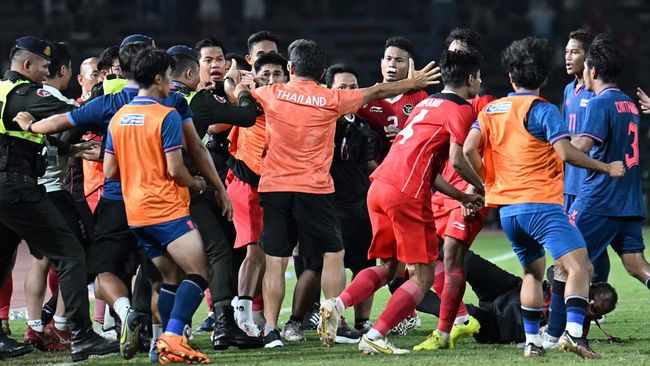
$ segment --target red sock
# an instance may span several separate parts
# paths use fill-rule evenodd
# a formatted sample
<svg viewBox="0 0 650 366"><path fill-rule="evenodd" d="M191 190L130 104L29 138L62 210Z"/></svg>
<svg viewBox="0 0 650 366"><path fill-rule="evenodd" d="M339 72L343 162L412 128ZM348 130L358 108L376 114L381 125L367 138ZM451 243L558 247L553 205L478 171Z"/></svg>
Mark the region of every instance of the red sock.
<svg viewBox="0 0 650 366"><path fill-rule="evenodd" d="M389 330L396 326L398 324L405 318L404 314L408 314L414 311L415 308L420 302L424 296L424 293L414 281L408 280L394 292L374 326L377 331L383 335L387 334Z"/></svg>
<svg viewBox="0 0 650 366"><path fill-rule="evenodd" d="M101 324L105 323L104 322L106 306L106 302L100 299L96 298L94 300L94 313L93 320Z"/></svg>
<svg viewBox="0 0 650 366"><path fill-rule="evenodd" d="M0 288L0 320L7 320L9 317L10 303L12 295L13 289L13 282L12 275L13 274L9 273L5 281Z"/></svg>
<svg viewBox="0 0 650 366"><path fill-rule="evenodd" d="M445 272L445 278L444 291L441 297L441 306L438 326L438 330L442 332L450 333L452 327L457 314L457 311L462 300L466 285L465 280L465 274L463 268L454 268Z"/></svg>
<svg viewBox="0 0 650 366"><path fill-rule="evenodd" d="M466 307L464 301L461 300L457 312L456 317L465 316L469 315ZM462 299L462 296L461 297Z"/></svg>
<svg viewBox="0 0 650 366"><path fill-rule="evenodd" d="M252 311L255 312L263 311L264 306L263 297L261 293L253 298Z"/></svg>
<svg viewBox="0 0 650 366"><path fill-rule="evenodd" d="M379 266L371 267L360 271L354 279L343 292L339 296L346 308L361 303L376 291L387 283L388 279L388 271L384 266L380 265Z"/></svg>
<svg viewBox="0 0 650 366"><path fill-rule="evenodd" d="M444 291L445 275L443 262L439 260L436 260L435 265L435 276L434 281L433 288L436 293L441 298Z"/></svg>
<svg viewBox="0 0 650 366"><path fill-rule="evenodd" d="M51 266L48 273L48 285L51 292L53 295L58 289L59 285L58 276L54 267L55 266Z"/></svg>
<svg viewBox="0 0 650 366"><path fill-rule="evenodd" d="M212 301L210 289L209 288L205 290L204 294L206 302L208 307L208 311L211 311L212 307Z"/></svg>

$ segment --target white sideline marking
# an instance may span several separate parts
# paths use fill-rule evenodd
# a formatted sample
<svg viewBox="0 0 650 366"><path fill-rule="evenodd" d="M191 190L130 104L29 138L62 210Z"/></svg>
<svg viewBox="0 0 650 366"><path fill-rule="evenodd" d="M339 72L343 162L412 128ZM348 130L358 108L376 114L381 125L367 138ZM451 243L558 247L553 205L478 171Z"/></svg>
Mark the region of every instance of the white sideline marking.
<svg viewBox="0 0 650 366"><path fill-rule="evenodd" d="M516 254L513 252L509 252L504 254L489 258L487 260L494 263L499 262L500 262L516 257Z"/></svg>

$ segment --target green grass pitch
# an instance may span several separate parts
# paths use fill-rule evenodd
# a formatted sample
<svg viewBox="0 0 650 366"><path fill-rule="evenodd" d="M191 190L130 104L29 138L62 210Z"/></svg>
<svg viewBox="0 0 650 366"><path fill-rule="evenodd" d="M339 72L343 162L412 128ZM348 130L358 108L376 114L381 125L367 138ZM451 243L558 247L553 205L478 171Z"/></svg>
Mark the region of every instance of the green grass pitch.
<svg viewBox="0 0 650 366"><path fill-rule="evenodd" d="M343 366L388 364L395 365L506 365L525 362L531 364L558 364L641 365L650 364L650 291L627 274L616 254L610 251L612 266L610 281L619 293L619 303L616 310L606 317L602 327L625 341L621 344L607 344L601 331L593 326L589 337L595 350L603 355L603 360L583 361L575 355L552 350L543 358L532 360L524 360L521 352L513 345L479 345L472 338L461 341L455 349L426 352L415 352L401 356L361 356L354 345L339 345L328 349L321 345L315 332L307 332L307 341L298 343L285 343L285 348L270 350L251 350L241 351L233 348L225 352L212 351L207 333L195 335L192 345L210 355L213 365L329 365ZM472 249L479 254L495 261L501 267L517 275L521 275L521 269L505 237L501 234L484 233L479 236ZM2 361L2 365L29 365L70 364L69 354L45 354L36 350L27 356ZM403 337L390 337L391 341L399 347L410 348L423 340L435 327L438 319L427 314L420 314L423 327ZM86 361L88 365L127 365L148 364L148 354L140 354L135 358L126 362L118 355ZM291 274L288 280L287 293L280 318L281 325L288 320L291 295L296 280ZM375 320L388 300L389 292L385 288L376 293L372 316ZM12 321L11 326L15 337L21 338L25 325L24 321ZM194 324L200 324L207 310L204 302L194 317ZM473 303L476 298L469 285L465 295L466 302ZM353 311L349 308L345 314L348 319L353 319ZM643 236L648 237L649 231L645 231Z"/></svg>

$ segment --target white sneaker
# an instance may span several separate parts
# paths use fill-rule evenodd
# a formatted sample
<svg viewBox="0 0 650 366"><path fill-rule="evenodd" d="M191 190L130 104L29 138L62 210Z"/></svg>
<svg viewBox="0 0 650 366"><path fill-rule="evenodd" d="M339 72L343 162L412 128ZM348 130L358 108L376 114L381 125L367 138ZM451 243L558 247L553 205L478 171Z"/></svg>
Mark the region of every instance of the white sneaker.
<svg viewBox="0 0 650 366"><path fill-rule="evenodd" d="M384 338L376 340L372 340L367 337L367 335L363 335L359 343L358 348L362 353L371 355L372 354L398 355L403 354L407 354L410 352L407 350L398 348L393 345Z"/></svg>
<svg viewBox="0 0 650 366"><path fill-rule="evenodd" d="M558 345L559 338L554 337L550 335L545 331L541 334L542 342L542 347L547 350L551 349L555 349L559 346Z"/></svg>
<svg viewBox="0 0 650 366"><path fill-rule="evenodd" d="M253 321L252 319L247 321L243 321L240 318L237 324L241 330L245 332L248 336L253 337L259 337L261 332L259 328L257 326Z"/></svg>
<svg viewBox="0 0 650 366"><path fill-rule="evenodd" d="M341 315L343 309L339 309L334 298L330 298L322 302L319 310L320 314L320 320L317 327L317 332L322 343L328 347L332 347L335 343L336 336Z"/></svg>

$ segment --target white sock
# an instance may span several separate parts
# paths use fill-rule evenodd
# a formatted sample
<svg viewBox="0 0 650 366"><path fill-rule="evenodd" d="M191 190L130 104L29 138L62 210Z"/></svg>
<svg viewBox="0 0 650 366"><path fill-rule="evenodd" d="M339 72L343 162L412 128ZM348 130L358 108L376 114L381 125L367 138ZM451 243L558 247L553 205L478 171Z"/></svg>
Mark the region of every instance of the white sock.
<svg viewBox="0 0 650 366"><path fill-rule="evenodd" d="M248 322L252 322L252 307L253 301L250 299L244 299L238 298L236 302L236 309L238 314L237 319L240 324L246 323Z"/></svg>
<svg viewBox="0 0 650 366"><path fill-rule="evenodd" d="M573 322L568 322L567 321L565 330L568 331L568 332L571 336L579 338L582 337L583 333L583 326L584 325Z"/></svg>
<svg viewBox="0 0 650 366"><path fill-rule="evenodd" d="M469 321L469 315L463 315L465 316L460 316L456 317L454 321L454 325L463 325L467 322Z"/></svg>
<svg viewBox="0 0 650 366"><path fill-rule="evenodd" d="M54 325L57 330L65 330L67 327L67 318L54 315L53 317Z"/></svg>
<svg viewBox="0 0 650 366"><path fill-rule="evenodd" d="M275 330L275 327L270 326L267 324L265 324L264 329L264 336L268 335L271 331Z"/></svg>
<svg viewBox="0 0 650 366"><path fill-rule="evenodd" d="M131 306L130 300L126 297L120 297L114 302L113 307L115 311L119 317L122 322L122 324L126 324L126 318L129 310Z"/></svg>
<svg viewBox="0 0 650 366"><path fill-rule="evenodd" d="M157 340L162 334L163 333L162 326L161 324L153 324L152 322L152 339Z"/></svg>
<svg viewBox="0 0 650 366"><path fill-rule="evenodd" d="M374 341L375 340L381 339L384 337L378 330L373 327L366 333L367 338Z"/></svg>
<svg viewBox="0 0 650 366"><path fill-rule="evenodd" d="M39 332L43 332L44 329L41 318L37 320L29 320L27 321L27 325L33 329L35 331Z"/></svg>
<svg viewBox="0 0 650 366"><path fill-rule="evenodd" d="M335 298L336 308L341 314L345 308L344 304L340 298L341 297L337 297L338 298Z"/></svg>
<svg viewBox="0 0 650 366"><path fill-rule="evenodd" d="M525 342L526 344L533 343L535 346L540 347L542 346L542 339L540 335L538 334L526 334L526 340Z"/></svg>
<svg viewBox="0 0 650 366"><path fill-rule="evenodd" d="M439 331L441 330L438 330L439 334L443 337L442 338L448 341L450 338L450 333Z"/></svg>
<svg viewBox="0 0 650 366"><path fill-rule="evenodd" d="M109 329L115 326L115 320L113 316L112 317L110 309L111 310L110 306L107 303L105 306L105 313L104 317L103 330Z"/></svg>

